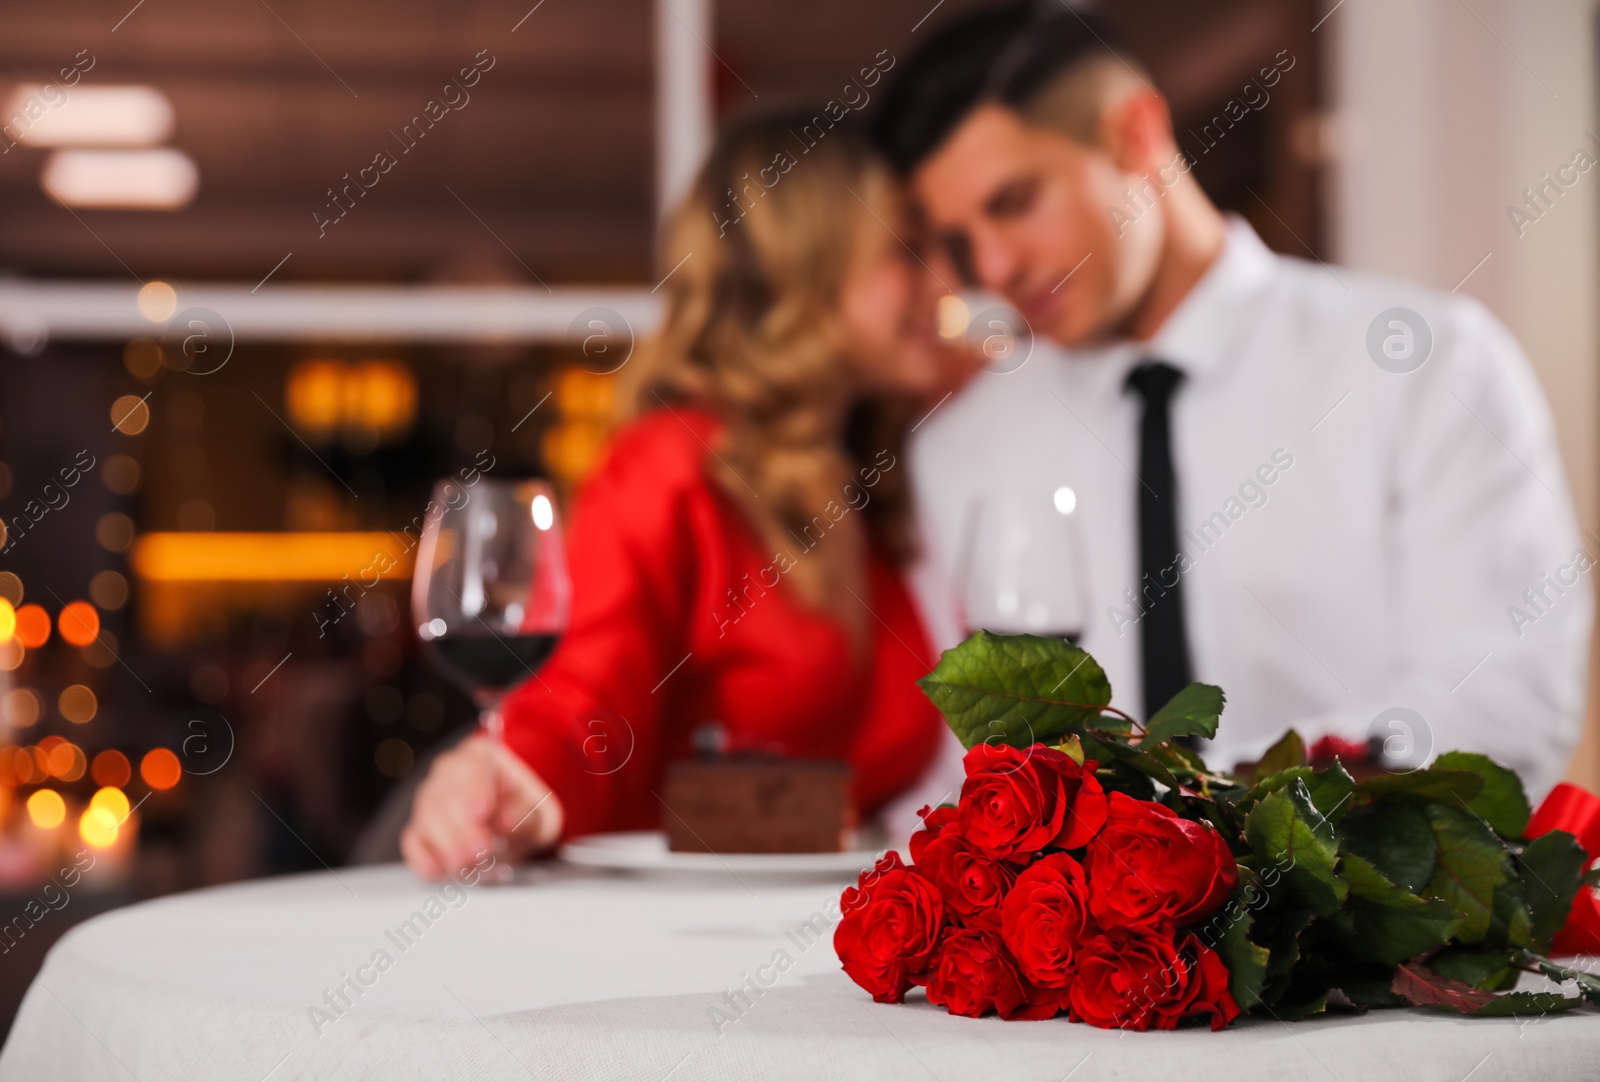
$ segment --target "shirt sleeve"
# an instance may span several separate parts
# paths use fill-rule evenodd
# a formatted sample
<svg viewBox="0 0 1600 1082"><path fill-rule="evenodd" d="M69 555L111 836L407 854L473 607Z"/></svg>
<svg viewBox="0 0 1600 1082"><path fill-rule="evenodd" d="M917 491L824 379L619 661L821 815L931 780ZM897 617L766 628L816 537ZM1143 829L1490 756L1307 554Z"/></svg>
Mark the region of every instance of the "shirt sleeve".
<svg viewBox="0 0 1600 1082"><path fill-rule="evenodd" d="M1547 405L1529 362L1511 334L1477 302L1463 299L1454 310L1445 356L1419 370L1393 440L1387 570L1390 612L1373 614L1374 624L1390 620L1397 651L1386 684L1362 702L1296 723L1307 739L1332 734L1358 739L1381 737L1390 756L1414 766L1454 748L1477 750L1520 772L1535 801L1561 778L1583 724L1593 600L1588 571L1594 562L1580 536Z"/></svg>
<svg viewBox="0 0 1600 1082"><path fill-rule="evenodd" d="M635 430L619 440L584 486L575 505L566 541L573 596L569 627L548 663L506 699L506 743L550 785L564 806L566 837L637 825L651 796L653 767L662 755L663 699L654 690L683 655L690 599L697 577L697 528L703 533L708 509L697 457L684 454L672 441L654 440Z"/></svg>

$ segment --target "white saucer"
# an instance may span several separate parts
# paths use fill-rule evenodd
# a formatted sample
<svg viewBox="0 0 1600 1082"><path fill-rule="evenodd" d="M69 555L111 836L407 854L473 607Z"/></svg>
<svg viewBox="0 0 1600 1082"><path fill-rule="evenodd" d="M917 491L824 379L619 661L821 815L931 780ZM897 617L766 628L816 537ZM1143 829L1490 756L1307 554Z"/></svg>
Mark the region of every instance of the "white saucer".
<svg viewBox="0 0 1600 1082"><path fill-rule="evenodd" d="M590 835L572 839L558 853L563 861L580 866L647 873L670 873L828 876L848 879L874 863L882 851L871 850L813 853L698 853L669 851L665 833L658 831L633 831Z"/></svg>

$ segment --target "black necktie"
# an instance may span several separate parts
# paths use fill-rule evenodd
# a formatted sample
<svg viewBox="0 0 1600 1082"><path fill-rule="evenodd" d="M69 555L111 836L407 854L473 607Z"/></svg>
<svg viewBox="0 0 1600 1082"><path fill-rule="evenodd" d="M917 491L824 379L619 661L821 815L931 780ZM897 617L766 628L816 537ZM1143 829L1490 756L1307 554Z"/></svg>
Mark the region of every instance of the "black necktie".
<svg viewBox="0 0 1600 1082"><path fill-rule="evenodd" d="M1178 567L1177 486L1171 450L1170 409L1172 398L1185 376L1181 371L1161 361L1148 360L1131 370L1125 385L1142 399L1138 469L1140 598L1143 614L1140 624L1144 712L1148 719L1192 679Z"/></svg>

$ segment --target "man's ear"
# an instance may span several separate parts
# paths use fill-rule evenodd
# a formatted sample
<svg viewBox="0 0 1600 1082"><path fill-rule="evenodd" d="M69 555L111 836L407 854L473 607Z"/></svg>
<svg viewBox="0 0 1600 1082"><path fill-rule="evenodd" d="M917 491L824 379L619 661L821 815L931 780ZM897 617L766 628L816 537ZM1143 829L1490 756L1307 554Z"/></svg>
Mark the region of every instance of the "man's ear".
<svg viewBox="0 0 1600 1082"><path fill-rule="evenodd" d="M1170 115L1165 99L1153 90L1142 88L1131 92L1106 107L1101 122L1103 144L1119 171L1126 173L1142 173L1157 167L1172 155L1166 152L1175 145Z"/></svg>

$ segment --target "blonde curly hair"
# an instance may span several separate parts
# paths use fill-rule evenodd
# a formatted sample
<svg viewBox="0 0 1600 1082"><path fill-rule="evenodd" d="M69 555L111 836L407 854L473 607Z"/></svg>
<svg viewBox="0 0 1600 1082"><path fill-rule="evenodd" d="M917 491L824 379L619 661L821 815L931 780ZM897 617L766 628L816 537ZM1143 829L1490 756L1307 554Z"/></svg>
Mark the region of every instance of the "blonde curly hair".
<svg viewBox="0 0 1600 1082"><path fill-rule="evenodd" d="M634 411L683 402L708 409L725 425L724 442L707 466L774 549L795 559L788 577L801 599L844 621L859 640L865 624L865 543L870 532L901 563L912 554L904 468L883 470L862 513L833 520L814 547L801 538L850 482L885 452L899 461L906 413L901 406L863 393L839 316L839 297L852 266L899 242L883 219L896 197L895 180L864 138L841 124L808 143L795 133L816 120L811 113L759 116L730 127L720 136L682 205L671 220L662 253L662 274L670 267L662 328L629 372Z"/></svg>

